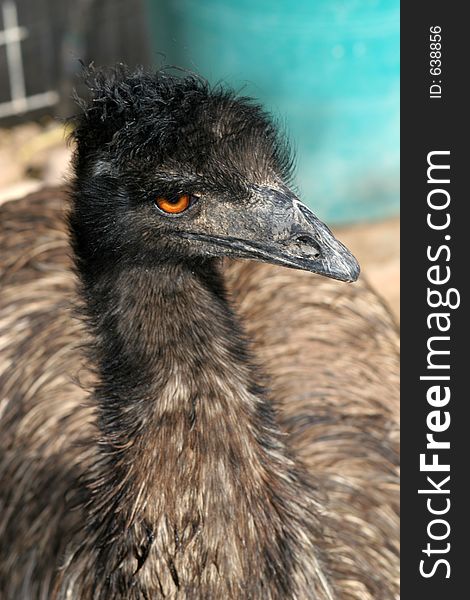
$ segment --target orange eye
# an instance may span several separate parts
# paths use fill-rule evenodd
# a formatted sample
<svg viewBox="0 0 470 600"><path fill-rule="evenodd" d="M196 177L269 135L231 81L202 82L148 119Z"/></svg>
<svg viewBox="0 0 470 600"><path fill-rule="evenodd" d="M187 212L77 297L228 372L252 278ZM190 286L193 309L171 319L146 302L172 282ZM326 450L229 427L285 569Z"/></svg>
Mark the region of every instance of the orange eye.
<svg viewBox="0 0 470 600"><path fill-rule="evenodd" d="M159 197L156 201L156 205L163 211L167 213L173 214L177 214L182 212L186 210L190 205L191 199L189 194L182 194L176 196L172 198Z"/></svg>

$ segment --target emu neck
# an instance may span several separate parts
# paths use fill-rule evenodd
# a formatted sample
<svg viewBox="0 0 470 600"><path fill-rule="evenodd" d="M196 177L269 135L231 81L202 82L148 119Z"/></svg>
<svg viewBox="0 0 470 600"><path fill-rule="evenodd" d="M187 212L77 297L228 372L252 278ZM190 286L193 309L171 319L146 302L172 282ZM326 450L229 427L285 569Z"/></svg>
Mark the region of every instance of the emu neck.
<svg viewBox="0 0 470 600"><path fill-rule="evenodd" d="M117 563L121 565L119 586L135 585L135 575L158 586L161 594L183 589L189 594L195 581L201 597L262 597L267 587L277 590L279 597L287 597L296 587L297 577L310 586L308 573L316 571L314 542L317 532L311 489L301 480L279 436L269 404L256 383L256 377L238 323L225 298L222 282L214 263L199 265L175 265L149 269L132 267L100 281L86 293L97 304L90 306L97 338L97 361L101 382L97 389L103 456L99 459L91 486L99 491L91 500L91 525L99 551L96 561L112 583Z"/></svg>
<svg viewBox="0 0 470 600"><path fill-rule="evenodd" d="M221 442L220 447L212 448L217 458L230 444L231 434L242 432L221 429L222 424L229 422L232 428L247 426L251 432L259 416L258 395L254 371L248 359L248 352L239 325L226 300L221 278L214 263L207 262L202 265L166 265L151 270L139 267L125 269L99 285L101 299L95 317L98 345L98 359L102 384L99 390L102 431L111 443L136 445L140 436L149 433L154 440L163 435L152 461L161 457L173 462L172 452L178 453L192 447L202 436L205 440L207 455L212 443Z"/></svg>

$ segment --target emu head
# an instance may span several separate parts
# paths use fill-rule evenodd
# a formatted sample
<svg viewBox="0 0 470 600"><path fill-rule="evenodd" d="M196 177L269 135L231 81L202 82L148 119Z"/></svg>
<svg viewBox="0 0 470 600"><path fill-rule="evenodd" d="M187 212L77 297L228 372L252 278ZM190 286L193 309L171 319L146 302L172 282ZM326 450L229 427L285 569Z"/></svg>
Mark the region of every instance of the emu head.
<svg viewBox="0 0 470 600"><path fill-rule="evenodd" d="M83 112L76 118L74 137L77 142L75 160L74 207L71 218L75 247L80 260L139 261L150 264L226 256L254 259L310 271L345 281L355 281L360 273L357 261L320 220L300 201L289 187L292 162L287 145L266 113L253 101L220 88L213 89L196 76L175 77L162 70L154 74L120 68L88 72L89 98L80 101Z"/></svg>

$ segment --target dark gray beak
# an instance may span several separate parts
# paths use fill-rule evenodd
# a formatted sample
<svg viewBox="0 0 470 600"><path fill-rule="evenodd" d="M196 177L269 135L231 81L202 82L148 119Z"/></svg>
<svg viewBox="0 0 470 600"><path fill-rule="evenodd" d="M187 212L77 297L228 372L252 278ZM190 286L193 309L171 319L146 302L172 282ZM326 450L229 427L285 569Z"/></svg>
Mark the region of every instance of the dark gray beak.
<svg viewBox="0 0 470 600"><path fill-rule="evenodd" d="M259 186L253 186L253 195L249 204L219 203L216 218L213 212L209 215L201 215L199 231L180 231L180 236L203 241L211 254L248 258L308 271L346 282L356 281L360 272L358 262L345 246L335 238L327 226L322 222L286 188L280 190Z"/></svg>
<svg viewBox="0 0 470 600"><path fill-rule="evenodd" d="M357 280L360 270L358 262L345 246L335 238L327 226L323 223L302 203L289 191L280 191L260 187L255 189L255 201L250 209L238 215L237 223L230 227L230 235L218 240L231 248L233 253L241 257L257 259L263 261L309 271L342 281L353 282Z"/></svg>
<svg viewBox="0 0 470 600"><path fill-rule="evenodd" d="M314 213L296 198L286 199L282 202L287 203L287 210L283 220L280 216L277 230L283 221L285 235L278 241L277 248L271 246L272 262L278 259L280 264L306 270L345 282L354 282L359 278L360 268L356 259L352 254L341 242L336 239L328 227L314 215ZM265 247L269 249L269 242Z"/></svg>

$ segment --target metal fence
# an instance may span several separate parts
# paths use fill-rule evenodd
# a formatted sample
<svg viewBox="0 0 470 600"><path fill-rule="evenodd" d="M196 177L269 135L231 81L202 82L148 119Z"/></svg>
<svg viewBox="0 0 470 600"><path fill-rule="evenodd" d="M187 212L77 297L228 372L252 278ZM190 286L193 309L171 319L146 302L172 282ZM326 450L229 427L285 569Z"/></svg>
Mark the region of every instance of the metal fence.
<svg viewBox="0 0 470 600"><path fill-rule="evenodd" d="M0 11L0 122L34 116L42 112L66 113L69 108L71 91L74 84L74 74L80 70L80 60L86 63L93 61L97 64L110 64L121 61L131 64L148 64L151 60L146 10L143 0L1 0Z"/></svg>

